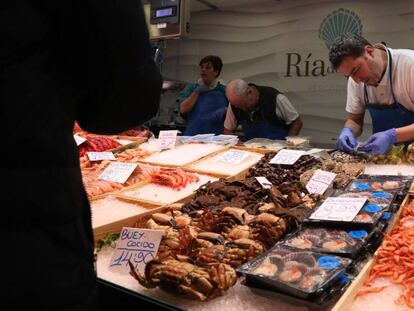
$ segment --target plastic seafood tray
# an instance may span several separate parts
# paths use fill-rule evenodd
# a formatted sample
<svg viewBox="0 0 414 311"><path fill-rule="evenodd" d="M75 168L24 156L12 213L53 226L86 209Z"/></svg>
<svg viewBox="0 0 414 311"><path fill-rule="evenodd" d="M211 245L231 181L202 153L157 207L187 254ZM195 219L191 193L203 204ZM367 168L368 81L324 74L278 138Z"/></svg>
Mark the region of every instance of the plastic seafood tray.
<svg viewBox="0 0 414 311"><path fill-rule="evenodd" d="M286 140L272 140L264 138L254 138L243 143L244 146L252 148L262 148L271 150L278 151L286 147L287 143L286 144Z"/></svg>
<svg viewBox="0 0 414 311"><path fill-rule="evenodd" d="M396 197L395 200L401 203L409 191L410 187L413 182L413 176L403 176L385 175L381 176L375 175L362 175L357 179L353 180L349 185L347 189L349 191L384 191L396 193Z"/></svg>
<svg viewBox="0 0 414 311"><path fill-rule="evenodd" d="M290 248L276 245L272 249L240 267L236 270L245 275L246 279L250 279L263 284L267 287L273 289L304 299L311 299L321 292L329 287L341 273L345 271L352 261L346 258L313 252L300 250L296 251Z"/></svg>
<svg viewBox="0 0 414 311"><path fill-rule="evenodd" d="M370 233L365 230L352 230L348 231L336 229L314 228L307 228L305 227L300 230L292 234L280 244L298 249L315 251L325 253L335 254L348 257L353 257L357 256L370 237Z"/></svg>
<svg viewBox="0 0 414 311"><path fill-rule="evenodd" d="M393 192L406 191L409 185L410 181L406 180L400 180L389 178L385 179L355 179L348 185L347 190L350 191L384 191Z"/></svg>
<svg viewBox="0 0 414 311"><path fill-rule="evenodd" d="M388 209L391 205L393 202L395 197L395 193L386 191L336 191L333 196L340 197L346 197L357 198L366 197L367 199L367 203L370 204L374 204L379 206L383 209Z"/></svg>
<svg viewBox="0 0 414 311"><path fill-rule="evenodd" d="M386 208L378 204L368 203L363 206L359 212L352 221L348 222L347 221L329 220L325 220L311 219L310 216L312 215L313 211L308 214L304 221L305 224L310 225L324 226L329 227L349 229L362 229L370 231L370 230L374 229L376 225L382 216ZM320 203L317 208L322 204Z"/></svg>
<svg viewBox="0 0 414 311"><path fill-rule="evenodd" d="M304 299L282 292L272 290L272 287L267 285L262 282L258 282L251 277L247 277L240 283L250 287L251 291L259 296L264 296L289 303L296 306L303 306L310 310L328 310L340 297L344 293L351 283L353 276L344 273L336 277L334 282L330 283L328 288L324 288L324 291L319 292L311 298Z"/></svg>
<svg viewBox="0 0 414 311"><path fill-rule="evenodd" d="M300 136L287 136L286 139L287 145L289 148L294 147L309 147L310 141L310 137Z"/></svg>
<svg viewBox="0 0 414 311"><path fill-rule="evenodd" d="M385 231L388 227L393 218L394 216L395 218L395 214L388 212L384 212L381 217L377 225L378 230L385 232Z"/></svg>

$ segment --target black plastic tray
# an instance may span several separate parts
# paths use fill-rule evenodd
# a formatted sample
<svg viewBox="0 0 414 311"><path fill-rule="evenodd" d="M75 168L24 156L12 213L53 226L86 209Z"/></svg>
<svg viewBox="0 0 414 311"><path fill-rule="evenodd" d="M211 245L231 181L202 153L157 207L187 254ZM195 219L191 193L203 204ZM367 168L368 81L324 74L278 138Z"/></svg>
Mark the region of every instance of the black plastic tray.
<svg viewBox="0 0 414 311"><path fill-rule="evenodd" d="M333 195L333 196L338 197L356 197L354 198L365 196L367 197L367 203L370 204L374 204L378 205L385 210L386 209L388 209L390 205L394 202L396 194L395 192L379 191L347 191L337 190Z"/></svg>
<svg viewBox="0 0 414 311"><path fill-rule="evenodd" d="M282 241L279 242L279 244L297 249L308 250L316 252L331 254L353 258L357 257L371 237L372 233L365 230L343 230L330 228L308 227L302 227L302 228L291 234Z"/></svg>
<svg viewBox="0 0 414 311"><path fill-rule="evenodd" d="M248 286L255 295L269 297L284 301L296 306L305 307L309 310L315 311L330 310L335 304L339 298L345 291L351 283L351 278L347 275L339 277L335 282L333 282L328 290L322 290L311 299L303 299L284 293L276 291L273 288L259 282L254 278L247 276L240 284Z"/></svg>
<svg viewBox="0 0 414 311"><path fill-rule="evenodd" d="M282 292L300 298L309 300L315 298L321 291L329 289L337 277L344 272L351 265L352 260L346 258L308 251L296 251L290 248L276 245L265 253L246 263L237 269L239 273L244 274L247 278L274 290ZM272 265L277 268L271 268ZM314 282L309 284L308 282Z"/></svg>
<svg viewBox="0 0 414 311"><path fill-rule="evenodd" d="M375 228L386 208L370 203L366 203L361 209L357 216L351 222L331 220L327 220L309 219L314 211L308 213L304 221L304 225L331 228L349 230L362 230L371 231ZM370 217L370 221L364 221L365 217ZM315 210L322 204L320 203ZM371 211L378 210L375 212ZM371 212L366 212L370 210Z"/></svg>

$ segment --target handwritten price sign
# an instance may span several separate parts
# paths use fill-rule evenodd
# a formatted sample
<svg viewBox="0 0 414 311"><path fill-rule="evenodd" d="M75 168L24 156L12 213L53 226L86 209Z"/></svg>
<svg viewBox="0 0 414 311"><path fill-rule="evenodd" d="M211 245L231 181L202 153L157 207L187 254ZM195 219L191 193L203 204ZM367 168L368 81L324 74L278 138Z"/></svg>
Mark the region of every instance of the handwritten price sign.
<svg viewBox="0 0 414 311"><path fill-rule="evenodd" d="M123 184L129 177L136 168L138 164L136 163L111 162L98 178L98 179L111 181Z"/></svg>
<svg viewBox="0 0 414 311"><path fill-rule="evenodd" d="M165 130L159 132L159 137L158 137L160 141L161 147L162 150L166 149L170 149L175 147L177 136L178 131L176 130Z"/></svg>
<svg viewBox="0 0 414 311"><path fill-rule="evenodd" d="M87 152L88 157L90 161L94 161L109 160L116 160L113 153L111 152Z"/></svg>
<svg viewBox="0 0 414 311"><path fill-rule="evenodd" d="M353 220L367 200L367 198L357 198L335 197L328 197L310 217L310 219L323 220L338 221L342 221L349 222Z"/></svg>
<svg viewBox="0 0 414 311"><path fill-rule="evenodd" d="M306 186L307 190L312 194L315 193L319 194L323 194L330 185L335 178L336 174L329 172L328 172L321 170L317 170L312 177Z"/></svg>
<svg viewBox="0 0 414 311"><path fill-rule="evenodd" d="M248 153L244 151L242 151L235 149L231 149L224 153L219 159L221 161L226 163L235 165L240 163L245 160L248 156Z"/></svg>
<svg viewBox="0 0 414 311"><path fill-rule="evenodd" d="M129 262L142 274L144 273L145 265L151 260L155 259L161 239L164 233L163 231L150 230L144 229L132 228L124 227L119 238L115 252L110 262L110 269L119 271L124 273L128 273L130 269L129 266Z"/></svg>
<svg viewBox="0 0 414 311"><path fill-rule="evenodd" d="M291 165L295 163L301 156L305 154L305 151L301 150L282 149L276 154L274 158L270 160L269 164L280 164Z"/></svg>

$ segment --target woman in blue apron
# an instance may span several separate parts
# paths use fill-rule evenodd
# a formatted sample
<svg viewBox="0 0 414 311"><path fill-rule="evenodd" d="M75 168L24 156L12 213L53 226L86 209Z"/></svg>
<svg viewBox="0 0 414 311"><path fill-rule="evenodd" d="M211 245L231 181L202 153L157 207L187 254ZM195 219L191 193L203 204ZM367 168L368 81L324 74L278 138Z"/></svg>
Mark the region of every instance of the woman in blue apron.
<svg viewBox="0 0 414 311"><path fill-rule="evenodd" d="M359 148L359 150L374 154L382 154L386 152L391 144L396 144L396 128L402 127L414 124L414 112L409 110L400 104L396 99L393 88L392 69L392 57L388 48L386 48L389 62L389 73L390 89L393 100L392 105L386 104L370 103L369 100L366 85L364 85L364 99L365 105L371 116L374 135L368 138L364 145Z"/></svg>
<svg viewBox="0 0 414 311"><path fill-rule="evenodd" d="M224 129L224 120L228 104L228 102L225 94L226 90L225 86L219 82L217 80L223 66L222 60L218 56L210 55L203 58L199 63L201 77L197 83L190 84L181 95L179 99L181 115L186 119L186 128L184 134L186 136L191 136L199 134L222 134Z"/></svg>

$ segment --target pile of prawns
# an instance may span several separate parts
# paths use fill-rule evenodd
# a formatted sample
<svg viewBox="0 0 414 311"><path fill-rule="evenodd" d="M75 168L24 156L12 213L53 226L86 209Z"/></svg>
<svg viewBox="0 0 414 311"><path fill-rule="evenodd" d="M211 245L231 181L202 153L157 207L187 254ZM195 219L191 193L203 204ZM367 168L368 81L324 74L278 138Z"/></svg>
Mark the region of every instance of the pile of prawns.
<svg viewBox="0 0 414 311"><path fill-rule="evenodd" d="M409 205L402 211L399 223L386 235L382 244L377 252L375 264L371 271L369 276L364 284L366 287L358 292L357 296L363 296L370 293L382 291L387 286L373 287L373 281L382 277L386 278L395 284L403 285L404 289L404 293L394 302L399 305L404 304L411 308L414 308L414 201L411 201Z"/></svg>

